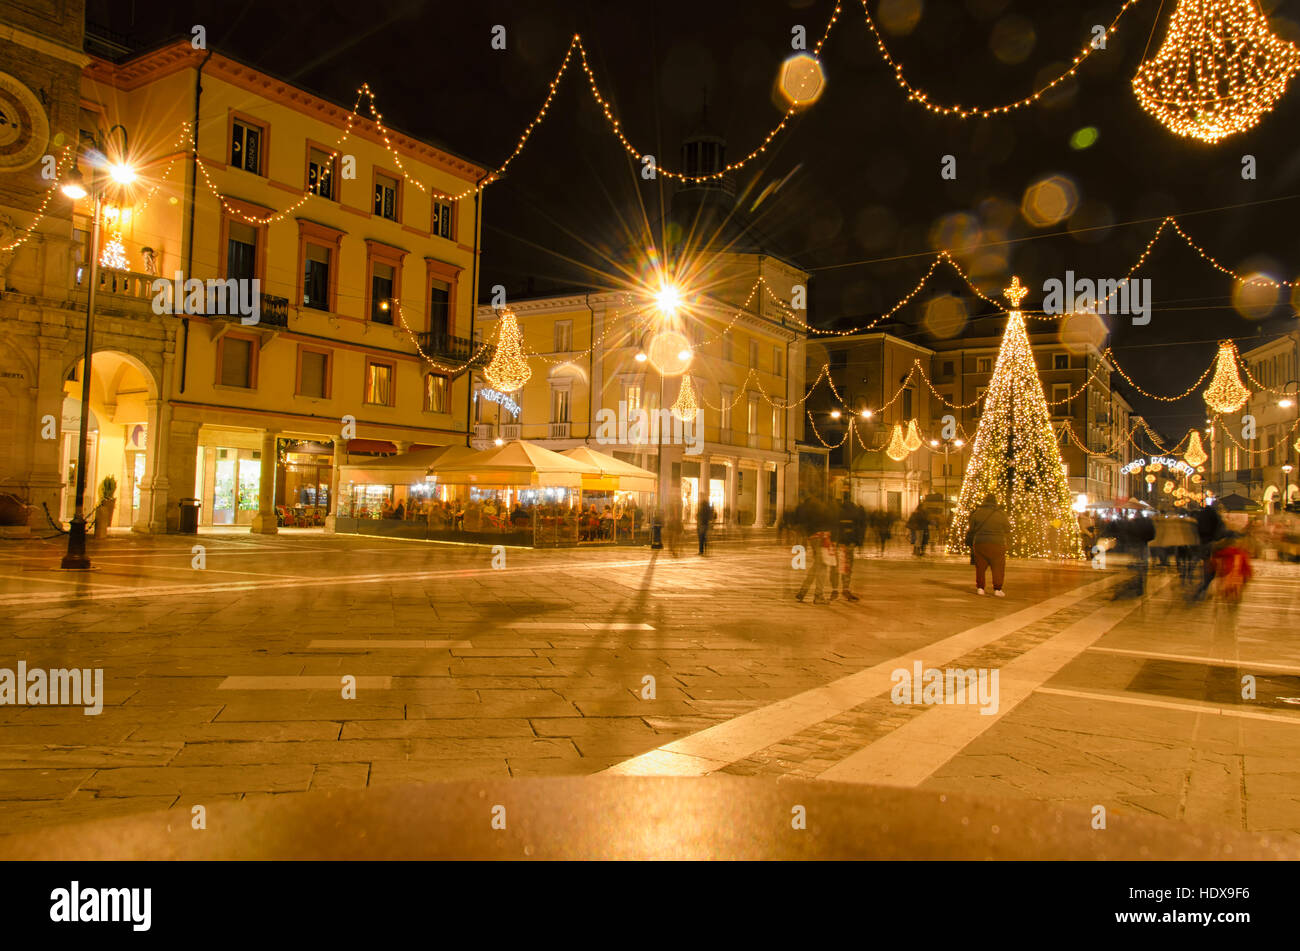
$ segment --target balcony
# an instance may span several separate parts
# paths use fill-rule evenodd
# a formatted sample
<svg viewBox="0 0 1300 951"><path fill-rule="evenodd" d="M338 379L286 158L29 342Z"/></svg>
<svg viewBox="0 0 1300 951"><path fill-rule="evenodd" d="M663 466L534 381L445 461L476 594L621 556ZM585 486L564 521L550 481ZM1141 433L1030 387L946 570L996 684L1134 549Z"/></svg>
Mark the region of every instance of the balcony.
<svg viewBox="0 0 1300 951"><path fill-rule="evenodd" d="M549 425L549 439L566 439L570 438L570 422L551 422Z"/></svg>
<svg viewBox="0 0 1300 951"><path fill-rule="evenodd" d="M500 425L501 438L507 442L521 439L521 424L517 423L506 423Z"/></svg>
<svg viewBox="0 0 1300 951"><path fill-rule="evenodd" d="M473 356L473 366L478 367L486 366L492 358L495 348L491 345L477 345L473 340L439 332L425 331L415 334L421 349L430 356L461 364L469 363Z"/></svg>

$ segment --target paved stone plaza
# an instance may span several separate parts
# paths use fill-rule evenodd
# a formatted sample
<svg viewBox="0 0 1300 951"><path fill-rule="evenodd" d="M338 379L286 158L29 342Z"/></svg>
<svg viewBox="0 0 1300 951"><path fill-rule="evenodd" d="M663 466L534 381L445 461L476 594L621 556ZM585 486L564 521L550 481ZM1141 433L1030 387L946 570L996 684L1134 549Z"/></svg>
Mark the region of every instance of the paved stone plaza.
<svg viewBox="0 0 1300 951"><path fill-rule="evenodd" d="M793 600L802 576L773 536L723 542L704 557L640 549L508 550L504 568L494 570L489 549L288 532L275 536L115 537L92 546L93 572L60 572L58 541L6 541L0 551L0 668L104 668L104 711L87 717L80 707L0 706L0 830L9 833L81 820L313 791L467 779L610 774L703 776L715 773L906 787L1054 803L1300 838L1300 641L1295 637L1300 577L1289 567L1263 561L1242 605L1185 604L1172 576L1156 574L1146 600L1111 600L1124 572L1025 562L1009 567L1006 599L975 597L969 567L955 558L913 559L902 549L858 561L854 587L863 600L817 605ZM1000 673L997 706L894 704L892 673L924 668L986 668ZM1255 677L1255 699L1241 698L1245 675ZM341 683L356 677L356 699L344 699ZM204 546L205 568L193 568L195 543Z"/></svg>

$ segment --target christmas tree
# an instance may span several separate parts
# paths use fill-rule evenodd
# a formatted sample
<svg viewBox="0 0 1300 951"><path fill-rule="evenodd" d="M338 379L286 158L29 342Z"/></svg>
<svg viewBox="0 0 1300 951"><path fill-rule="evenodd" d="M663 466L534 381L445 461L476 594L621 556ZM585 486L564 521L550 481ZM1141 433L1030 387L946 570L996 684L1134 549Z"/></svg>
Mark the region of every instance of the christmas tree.
<svg viewBox="0 0 1300 951"><path fill-rule="evenodd" d="M1011 302L1008 321L984 404L972 452L950 528L949 551L966 552L965 537L972 513L990 492L1007 513L1012 527L1007 553L1019 557L1083 557L1079 527L1071 505L1071 496L1043 390L1019 305L1027 291L1015 277L1004 293Z"/></svg>

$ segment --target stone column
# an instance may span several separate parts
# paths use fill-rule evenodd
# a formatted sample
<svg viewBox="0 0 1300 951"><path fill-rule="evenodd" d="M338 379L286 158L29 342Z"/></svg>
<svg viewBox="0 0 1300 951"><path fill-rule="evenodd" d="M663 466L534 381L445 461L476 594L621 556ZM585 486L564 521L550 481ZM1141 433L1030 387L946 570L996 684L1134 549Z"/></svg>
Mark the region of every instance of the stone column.
<svg viewBox="0 0 1300 951"><path fill-rule="evenodd" d="M46 532L48 526L43 506L47 507L55 520L59 519L64 487L61 459L63 441L61 428L64 394L63 388L64 340L42 337L39 341L39 361L36 378L31 388L33 398L32 443L31 465L24 481L28 502L34 507L29 512L29 525Z"/></svg>
<svg viewBox="0 0 1300 951"><path fill-rule="evenodd" d="M403 454L408 452L413 443L410 441L394 441L394 444L398 453Z"/></svg>
<svg viewBox="0 0 1300 951"><path fill-rule="evenodd" d="M157 521L151 531L158 532L177 532L179 527L179 499L194 497L197 465L198 435L202 424L197 420L176 420L172 419L164 441L167 453L164 462L166 470L165 486L154 495L159 506Z"/></svg>
<svg viewBox="0 0 1300 951"><path fill-rule="evenodd" d="M276 534L278 530L274 502L277 448L276 444L278 432L271 430L263 430L260 457L259 505L257 514L252 521L251 534Z"/></svg>
<svg viewBox="0 0 1300 951"><path fill-rule="evenodd" d="M146 468L141 484L141 502L132 530L141 533L158 534L166 531L171 480L169 470L168 435L171 424L171 408L165 399L147 400Z"/></svg>
<svg viewBox="0 0 1300 951"><path fill-rule="evenodd" d="M330 488L330 510L326 518L324 528L325 534L333 534L336 529L336 521L341 511L340 487L341 483L341 467L347 463L347 440L336 436L333 442L333 463L331 471Z"/></svg>
<svg viewBox="0 0 1300 951"><path fill-rule="evenodd" d="M776 465L776 480L777 484L776 501L776 514L778 522L788 509L786 497L786 481L785 476L786 464L779 462Z"/></svg>
<svg viewBox="0 0 1300 951"><path fill-rule="evenodd" d="M766 518L768 483L767 462L760 462L756 472L754 528L761 529L766 527Z"/></svg>
<svg viewBox="0 0 1300 951"><path fill-rule="evenodd" d="M737 496L738 470L739 459L732 459L727 466L727 473L725 481L725 496L723 525L734 526L738 524L738 508L739 500Z"/></svg>

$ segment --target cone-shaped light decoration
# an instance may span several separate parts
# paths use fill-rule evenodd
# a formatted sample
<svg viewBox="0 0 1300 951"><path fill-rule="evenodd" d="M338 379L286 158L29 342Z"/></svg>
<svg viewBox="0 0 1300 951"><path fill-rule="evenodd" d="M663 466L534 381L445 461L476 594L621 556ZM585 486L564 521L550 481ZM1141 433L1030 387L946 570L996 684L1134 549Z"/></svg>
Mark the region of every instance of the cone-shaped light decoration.
<svg viewBox="0 0 1300 951"><path fill-rule="evenodd" d="M1024 557L1082 557L1081 539L1071 492L1019 304L1027 291L1016 279L1004 293L1013 304L987 393L970 460L950 527L948 543L949 551L965 551L965 534L974 513L988 494L993 494L1006 513L1012 527L1007 541L1009 554Z"/></svg>
<svg viewBox="0 0 1300 951"><path fill-rule="evenodd" d="M129 266L120 232L114 232L111 238L104 246L99 263L100 267L115 270L128 270Z"/></svg>
<svg viewBox="0 0 1300 951"><path fill-rule="evenodd" d="M1185 461L1194 468L1203 465L1208 457L1204 450L1199 431L1192 430L1189 441L1188 447L1184 455Z"/></svg>
<svg viewBox="0 0 1300 951"><path fill-rule="evenodd" d="M679 393L672 407L673 410L683 422L692 422L697 415L698 407L691 379L689 374L683 373Z"/></svg>
<svg viewBox="0 0 1300 951"><path fill-rule="evenodd" d="M1300 50L1273 34L1256 0L1179 0L1164 42L1153 58L1142 63L1132 82L1140 105L1174 133L1212 143L1253 127L1284 93L1289 79L1300 66Z"/></svg>
<svg viewBox="0 0 1300 951"><path fill-rule="evenodd" d="M896 423L893 428L890 441L886 451L889 458L897 462L901 461L907 457L910 451L906 446L901 425Z"/></svg>
<svg viewBox="0 0 1300 951"><path fill-rule="evenodd" d="M918 431L916 420L913 419L909 421L904 442L905 447L909 453L915 451L920 448L922 444L922 440Z"/></svg>
<svg viewBox="0 0 1300 951"><path fill-rule="evenodd" d="M1203 395L1206 404L1215 413L1234 413L1243 406L1249 398L1250 392L1240 380L1237 363L1237 352L1234 344L1230 340L1220 343L1214 377Z"/></svg>
<svg viewBox="0 0 1300 951"><path fill-rule="evenodd" d="M492 359L484 371L485 377L494 388L506 394L519 390L531 377L531 371L522 353L522 335L515 315L506 309L501 315L496 349Z"/></svg>

